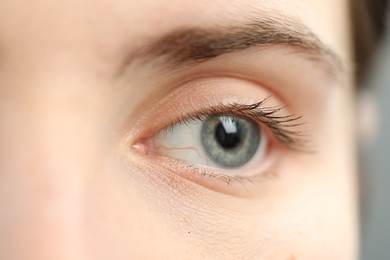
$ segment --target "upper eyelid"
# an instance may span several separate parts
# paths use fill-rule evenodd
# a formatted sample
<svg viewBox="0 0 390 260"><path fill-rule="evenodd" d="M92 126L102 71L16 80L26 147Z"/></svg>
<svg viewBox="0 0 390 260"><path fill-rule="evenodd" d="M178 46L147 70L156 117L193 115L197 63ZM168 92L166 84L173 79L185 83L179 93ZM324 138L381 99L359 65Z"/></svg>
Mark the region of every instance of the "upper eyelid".
<svg viewBox="0 0 390 260"><path fill-rule="evenodd" d="M140 140L145 140L154 136L165 128L184 121L192 119L199 119L199 116L206 116L212 113L226 114L230 111L237 115L252 119L266 127L276 123L284 118L285 119L287 114L291 116L297 112L296 108L296 104L292 104L285 96L271 90L273 88L268 85L244 76L227 74L202 74L191 77L186 77L186 81L176 80L180 83L176 83L172 80L170 84L174 86L172 90L159 99L158 102L154 102L134 121L129 125L125 125L124 129L127 133L123 142L125 146L131 145ZM313 150L311 142L313 138L312 124L308 124L308 126L298 127L294 129L287 127L283 130L287 137L295 136L294 140L300 140L289 145L290 150L294 150L306 152L312 152ZM263 114L266 112L272 112L276 116L282 116L277 121L264 122L265 116L262 116L263 122L259 119L259 111ZM297 121L299 117L294 122L299 124L310 122ZM275 114L274 111L279 111L283 108L283 112ZM247 110L253 106L257 107L257 109ZM237 86L244 89L238 91ZM222 93L220 87L224 87ZM277 142L278 145L284 142ZM269 104L265 102L270 100ZM268 134L274 134L274 131ZM164 111L163 115L160 111Z"/></svg>

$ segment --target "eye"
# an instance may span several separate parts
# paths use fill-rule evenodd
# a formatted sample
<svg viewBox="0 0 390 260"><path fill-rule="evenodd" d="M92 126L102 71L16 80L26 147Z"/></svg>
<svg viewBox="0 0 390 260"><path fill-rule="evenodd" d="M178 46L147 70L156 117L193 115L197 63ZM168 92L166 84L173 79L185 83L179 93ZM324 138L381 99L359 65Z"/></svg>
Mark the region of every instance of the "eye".
<svg viewBox="0 0 390 260"><path fill-rule="evenodd" d="M145 163L159 175L172 177L176 176L218 192L233 194L247 191L247 184L260 183L264 176L274 176L278 174L279 165L298 157L301 152L311 151L312 144L307 138L309 134L307 126L300 115L295 115L296 107L286 106L287 102L253 82L235 78L207 77L185 83L157 102L132 126L134 136L130 136L132 140L128 144L135 153L135 163L141 166Z"/></svg>
<svg viewBox="0 0 390 260"><path fill-rule="evenodd" d="M173 114L179 114L173 123L169 123L164 127L160 127L159 119L165 117L161 114L148 124L156 125L156 130L147 137L136 143L135 148L144 154L151 155L151 160L160 158L164 161L163 165L168 169L173 169L179 173L189 177L199 175L211 177L217 177L229 183L233 180L242 180L255 178L270 171L276 162L283 159L282 152L284 148L295 151L304 151L306 144L305 140L300 130L300 121L301 117L286 113L283 107L274 105L275 103L270 101L272 97L268 97L259 102L246 104L238 103L219 103L206 106L198 110L188 107L187 113L181 115L179 111L169 111ZM155 160L154 163L162 163L160 160Z"/></svg>
<svg viewBox="0 0 390 260"><path fill-rule="evenodd" d="M187 162L187 163L207 167L226 169L238 169L254 162L262 160L266 152L267 140L265 135L258 123L250 119L234 115L212 115L192 120L188 122L180 122L161 132L153 138L154 149L156 154L169 157Z"/></svg>

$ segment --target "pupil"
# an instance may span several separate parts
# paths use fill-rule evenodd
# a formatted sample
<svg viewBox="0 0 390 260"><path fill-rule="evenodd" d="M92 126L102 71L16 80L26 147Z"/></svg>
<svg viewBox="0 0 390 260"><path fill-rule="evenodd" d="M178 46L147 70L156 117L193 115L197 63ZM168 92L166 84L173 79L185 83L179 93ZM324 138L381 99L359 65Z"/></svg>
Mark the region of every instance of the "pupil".
<svg viewBox="0 0 390 260"><path fill-rule="evenodd" d="M230 128L227 124L226 126L226 122L221 122L217 125L215 133L215 138L219 145L225 149L233 149L240 145L242 140L241 132L239 128L237 123L232 120L232 121L228 122L230 124ZM232 132L231 125L232 124L234 124L234 129Z"/></svg>

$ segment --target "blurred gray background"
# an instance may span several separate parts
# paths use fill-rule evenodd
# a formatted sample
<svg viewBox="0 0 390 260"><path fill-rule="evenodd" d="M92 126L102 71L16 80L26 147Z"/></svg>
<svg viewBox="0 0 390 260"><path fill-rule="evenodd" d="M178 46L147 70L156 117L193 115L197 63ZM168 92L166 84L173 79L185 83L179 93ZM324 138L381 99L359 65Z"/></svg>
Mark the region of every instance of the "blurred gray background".
<svg viewBox="0 0 390 260"><path fill-rule="evenodd" d="M368 170L362 172L363 188L364 203L362 215L363 215L362 240L361 255L363 260L390 260L390 134L390 34L390 23L388 23L388 29L387 38L373 68L372 74L370 79L366 84L373 89L373 93L379 104L379 116L377 120L379 126L377 138L373 146L365 151L363 158L367 160L365 163Z"/></svg>

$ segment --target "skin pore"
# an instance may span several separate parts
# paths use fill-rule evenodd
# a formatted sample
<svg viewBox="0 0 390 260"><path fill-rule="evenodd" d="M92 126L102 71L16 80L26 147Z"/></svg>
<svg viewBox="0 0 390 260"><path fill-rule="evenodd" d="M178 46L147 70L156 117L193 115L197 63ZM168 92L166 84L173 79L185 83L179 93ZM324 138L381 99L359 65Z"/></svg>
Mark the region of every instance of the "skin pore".
<svg viewBox="0 0 390 260"><path fill-rule="evenodd" d="M75 259L356 259L358 240L355 154L354 81L350 63L352 56L348 1L330 0L227 1L152 0L140 1L76 0L70 1L28 0L0 0L0 259ZM196 135L177 140L182 125L191 121L201 125L200 117L214 114L238 116L258 122L267 143L265 152L258 154L243 168L227 169L209 165L196 142ZM291 138L300 144L298 150L287 143ZM263 101L268 100L265 104L251 109L243 109ZM191 142L190 153L185 150L184 140ZM274 121L266 112L276 108ZM287 123L279 120L296 118Z"/></svg>

